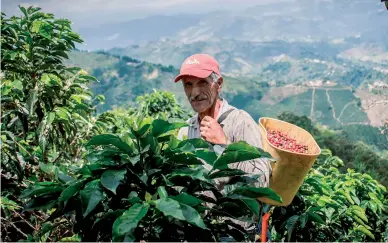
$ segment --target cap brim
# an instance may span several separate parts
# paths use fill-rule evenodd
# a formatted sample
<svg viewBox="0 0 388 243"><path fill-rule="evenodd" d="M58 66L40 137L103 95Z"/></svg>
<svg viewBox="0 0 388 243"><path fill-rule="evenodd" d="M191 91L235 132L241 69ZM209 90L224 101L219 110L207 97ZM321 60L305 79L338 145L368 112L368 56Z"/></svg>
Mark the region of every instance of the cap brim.
<svg viewBox="0 0 388 243"><path fill-rule="evenodd" d="M187 71L183 73L181 73L175 78L174 82L176 82L180 81L183 77L188 76L190 76L200 78L205 78L209 76L213 71L209 70L195 70L191 71Z"/></svg>

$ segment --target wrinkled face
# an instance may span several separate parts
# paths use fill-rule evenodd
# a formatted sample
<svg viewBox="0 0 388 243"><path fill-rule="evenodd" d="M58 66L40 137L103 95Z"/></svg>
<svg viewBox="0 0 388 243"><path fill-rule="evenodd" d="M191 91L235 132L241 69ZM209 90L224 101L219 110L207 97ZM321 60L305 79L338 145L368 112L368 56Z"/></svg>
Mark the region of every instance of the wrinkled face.
<svg viewBox="0 0 388 243"><path fill-rule="evenodd" d="M214 82L211 78L207 78L203 79L194 77L185 77L182 81L185 92L188 99L192 107L197 113L204 112L209 109L213 105L217 98L221 88L222 79L219 79L219 84Z"/></svg>

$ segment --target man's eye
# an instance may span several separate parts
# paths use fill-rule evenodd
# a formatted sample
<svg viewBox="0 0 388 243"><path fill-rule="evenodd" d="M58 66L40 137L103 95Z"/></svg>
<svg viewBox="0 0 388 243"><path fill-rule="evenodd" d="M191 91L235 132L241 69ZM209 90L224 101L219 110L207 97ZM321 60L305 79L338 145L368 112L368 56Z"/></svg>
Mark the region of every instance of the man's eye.
<svg viewBox="0 0 388 243"><path fill-rule="evenodd" d="M190 83L184 83L184 85L185 87L193 85Z"/></svg>
<svg viewBox="0 0 388 243"><path fill-rule="evenodd" d="M203 85L207 84L207 81L206 80L202 80L199 82L202 86Z"/></svg>

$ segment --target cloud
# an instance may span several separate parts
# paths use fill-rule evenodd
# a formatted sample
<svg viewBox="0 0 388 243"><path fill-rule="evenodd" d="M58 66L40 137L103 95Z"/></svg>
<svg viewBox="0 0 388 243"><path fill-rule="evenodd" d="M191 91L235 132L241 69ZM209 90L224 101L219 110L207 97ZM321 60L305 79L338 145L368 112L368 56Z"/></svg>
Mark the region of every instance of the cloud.
<svg viewBox="0 0 388 243"><path fill-rule="evenodd" d="M55 0L3 0L3 6L7 9L11 8L16 9L18 4L29 5L36 5L45 9L44 11L78 13L102 11L120 11L118 12L127 11L148 11L159 10L173 7L177 7L184 11L188 11L192 10L192 7L205 9L209 6L215 11L218 6L218 10L225 9L230 9L236 6L245 6L256 5L270 2L270 0L147 0L147 1L131 0L69 0L61 1Z"/></svg>
<svg viewBox="0 0 388 243"><path fill-rule="evenodd" d="M115 34L108 37L105 39L111 41L112 40L116 40L120 35L120 33L115 33Z"/></svg>
<svg viewBox="0 0 388 243"><path fill-rule="evenodd" d="M93 26L110 22L120 22L137 18L141 18L152 15L192 14L223 10L233 10L244 9L255 5L271 3L274 0L108 0L66 0L62 1L56 0L2 0L2 11L9 15L19 15L21 14L17 6L20 4L24 6L34 5L42 8L42 11L53 13L56 17L67 18L71 20L75 23L75 28L80 27ZM277 0L280 1L292 1L290 0Z"/></svg>

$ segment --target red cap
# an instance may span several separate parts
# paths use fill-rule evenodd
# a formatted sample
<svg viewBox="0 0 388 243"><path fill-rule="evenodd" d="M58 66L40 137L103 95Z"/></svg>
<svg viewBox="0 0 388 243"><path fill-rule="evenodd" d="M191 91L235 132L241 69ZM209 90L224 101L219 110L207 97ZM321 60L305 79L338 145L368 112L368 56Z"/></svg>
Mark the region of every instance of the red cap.
<svg viewBox="0 0 388 243"><path fill-rule="evenodd" d="M221 77L222 77L220 73L219 66L219 65L215 58L212 57L206 54L196 54L189 57L183 62L180 70L180 74L175 78L175 82L178 82L182 77L187 76L192 76L200 78L205 78L209 76L212 72L214 72L220 76Z"/></svg>

